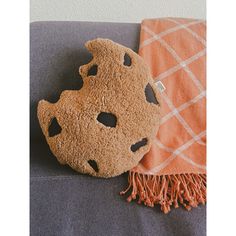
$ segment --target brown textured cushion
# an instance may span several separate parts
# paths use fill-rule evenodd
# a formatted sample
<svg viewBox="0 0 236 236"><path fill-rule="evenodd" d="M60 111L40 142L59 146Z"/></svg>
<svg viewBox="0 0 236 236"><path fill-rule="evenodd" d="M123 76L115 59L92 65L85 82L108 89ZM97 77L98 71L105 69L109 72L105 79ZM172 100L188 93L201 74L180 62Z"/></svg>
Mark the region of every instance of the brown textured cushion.
<svg viewBox="0 0 236 236"><path fill-rule="evenodd" d="M81 66L79 70L84 82L82 89L78 91L63 91L58 102L53 104L43 100L40 101L38 107L38 116L41 128L53 153L61 164L67 164L77 171L101 177L110 177L118 175L136 166L145 153L147 153L155 136L159 125L160 112L159 96L153 80L147 67L142 58L130 49L106 39L95 39L86 43L86 47L94 55L92 60L89 64ZM55 126L53 130L51 126Z"/></svg>

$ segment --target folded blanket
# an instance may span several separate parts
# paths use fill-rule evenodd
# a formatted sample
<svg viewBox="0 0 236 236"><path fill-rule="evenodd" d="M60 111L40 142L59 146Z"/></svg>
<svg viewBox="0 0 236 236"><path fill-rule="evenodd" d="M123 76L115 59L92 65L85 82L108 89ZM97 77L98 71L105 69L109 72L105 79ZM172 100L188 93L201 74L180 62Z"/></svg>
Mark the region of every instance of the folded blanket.
<svg viewBox="0 0 236 236"><path fill-rule="evenodd" d="M138 196L138 202L152 207L156 204L161 204L161 210L166 213L170 211L170 206L178 207L180 203L189 210L200 203L204 204L206 201L206 62L206 43L205 36L206 26L205 21L199 20L172 18L164 18L162 19L148 19L141 22L141 29L139 55L144 58L150 69L157 86L161 92L162 105L161 110L162 117L159 130L156 136L156 139L150 150L143 158L138 165L129 172L129 185L127 189L120 194L124 194L131 190L131 193L127 200L130 201Z"/></svg>

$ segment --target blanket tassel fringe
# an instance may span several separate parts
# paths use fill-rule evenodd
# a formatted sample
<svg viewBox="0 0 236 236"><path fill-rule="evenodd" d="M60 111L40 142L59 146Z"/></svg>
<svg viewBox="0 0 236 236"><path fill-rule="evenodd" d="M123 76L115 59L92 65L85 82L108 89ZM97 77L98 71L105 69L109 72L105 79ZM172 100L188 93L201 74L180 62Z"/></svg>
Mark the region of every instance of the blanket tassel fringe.
<svg viewBox="0 0 236 236"><path fill-rule="evenodd" d="M206 204L206 174L186 174L164 175L159 176L155 175L147 175L130 171L128 179L129 184L128 188L124 191L120 192L121 196L122 195L126 194L129 190L133 190L127 199L128 203L133 200L138 196L138 203L141 204L142 202L146 205L153 208L155 204L160 204L161 209L164 213L168 213L171 209L172 204L177 209L181 203L188 211L193 207L197 207L199 203Z"/></svg>

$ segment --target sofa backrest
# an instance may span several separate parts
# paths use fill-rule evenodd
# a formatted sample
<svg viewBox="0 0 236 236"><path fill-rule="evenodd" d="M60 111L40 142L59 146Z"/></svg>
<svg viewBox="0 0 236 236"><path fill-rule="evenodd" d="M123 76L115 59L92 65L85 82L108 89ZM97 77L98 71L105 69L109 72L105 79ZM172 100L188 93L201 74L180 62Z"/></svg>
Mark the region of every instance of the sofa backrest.
<svg viewBox="0 0 236 236"><path fill-rule="evenodd" d="M86 41L100 37L103 38L108 38L114 41L130 48L137 52L139 43L140 24L132 23L114 23L80 22L71 22L35 22L30 24L30 134L31 140L36 139L42 139L42 134L37 117L37 104L39 100L44 99L50 102L55 102L59 99L60 93L64 90L73 90L80 89L83 83L78 71L80 66L89 62L93 58L84 45Z"/></svg>

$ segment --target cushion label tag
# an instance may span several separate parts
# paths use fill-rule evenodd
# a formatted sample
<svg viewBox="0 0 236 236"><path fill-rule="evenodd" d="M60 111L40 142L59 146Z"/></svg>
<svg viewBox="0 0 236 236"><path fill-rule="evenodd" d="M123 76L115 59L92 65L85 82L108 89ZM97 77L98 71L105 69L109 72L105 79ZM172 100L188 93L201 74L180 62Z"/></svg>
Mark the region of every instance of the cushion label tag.
<svg viewBox="0 0 236 236"><path fill-rule="evenodd" d="M160 81L158 81L155 83L160 93L164 92L166 89L162 82Z"/></svg>

